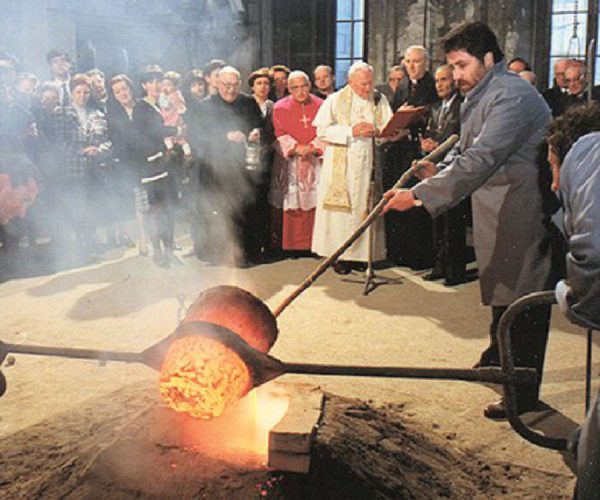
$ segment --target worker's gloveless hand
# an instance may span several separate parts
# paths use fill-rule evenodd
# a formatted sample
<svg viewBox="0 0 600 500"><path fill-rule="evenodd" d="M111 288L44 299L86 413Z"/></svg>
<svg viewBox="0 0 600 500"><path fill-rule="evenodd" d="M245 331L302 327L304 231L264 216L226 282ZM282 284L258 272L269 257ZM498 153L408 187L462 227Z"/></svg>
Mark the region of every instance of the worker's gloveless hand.
<svg viewBox="0 0 600 500"><path fill-rule="evenodd" d="M423 160L415 163L418 168L415 170L414 176L422 180L436 175L438 171L436 165L432 162Z"/></svg>
<svg viewBox="0 0 600 500"><path fill-rule="evenodd" d="M383 196L387 201L382 211L383 215L391 210L400 211L405 211L422 204L414 198L412 190L402 189L396 190L388 190Z"/></svg>

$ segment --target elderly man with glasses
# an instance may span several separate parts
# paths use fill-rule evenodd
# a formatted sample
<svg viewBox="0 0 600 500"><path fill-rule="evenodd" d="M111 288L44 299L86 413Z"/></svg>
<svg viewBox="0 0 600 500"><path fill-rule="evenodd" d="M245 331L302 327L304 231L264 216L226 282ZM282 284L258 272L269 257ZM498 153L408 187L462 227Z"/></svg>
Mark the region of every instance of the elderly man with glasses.
<svg viewBox="0 0 600 500"><path fill-rule="evenodd" d="M267 222L256 215L267 212L259 207L267 203L266 199L258 199L257 193L266 192L261 187L265 177L260 162L248 162L249 152L259 152L264 121L260 109L253 98L240 92L240 73L233 67L227 66L220 69L217 85L217 93L202 101L193 129L197 136L193 138L199 160L199 190L196 225L194 248L197 257L216 263L231 263L242 266L259 261L265 244L258 236Z"/></svg>
<svg viewBox="0 0 600 500"><path fill-rule="evenodd" d="M270 201L273 208L273 239L283 250L302 254L311 251L315 211L317 200L317 189L321 165L321 158L325 148L325 143L317 138L316 128L312 123L323 101L318 97L310 93L311 86L309 77L306 73L297 70L290 73L288 81L288 88L290 95L277 102L274 107L273 118L276 139L275 146L276 154L271 182Z"/></svg>

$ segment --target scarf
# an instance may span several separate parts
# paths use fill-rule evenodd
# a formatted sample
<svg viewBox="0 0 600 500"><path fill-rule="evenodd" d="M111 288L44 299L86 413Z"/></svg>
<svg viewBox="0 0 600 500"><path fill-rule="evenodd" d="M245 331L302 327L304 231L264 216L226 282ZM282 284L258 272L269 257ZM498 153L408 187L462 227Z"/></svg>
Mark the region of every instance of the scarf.
<svg viewBox="0 0 600 500"><path fill-rule="evenodd" d="M329 187L323 203L323 208L331 210L351 211L352 207L350 198L347 188L347 157L348 147L344 145L331 144L328 146L333 148L332 165L332 174ZM351 119L352 101L354 94L349 84L340 91L334 116L336 123L345 126L351 126ZM375 121L378 128L382 127L381 118L381 110L379 106L375 107Z"/></svg>

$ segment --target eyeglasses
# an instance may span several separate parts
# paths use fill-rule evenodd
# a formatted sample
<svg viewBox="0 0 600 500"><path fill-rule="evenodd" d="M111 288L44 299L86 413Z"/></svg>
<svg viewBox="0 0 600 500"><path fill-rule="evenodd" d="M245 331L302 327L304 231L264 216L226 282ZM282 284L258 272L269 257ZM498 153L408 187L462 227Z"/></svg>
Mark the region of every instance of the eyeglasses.
<svg viewBox="0 0 600 500"><path fill-rule="evenodd" d="M235 83L228 83L220 81L218 83L226 89L229 90L236 89L240 87L240 83L239 82Z"/></svg>
<svg viewBox="0 0 600 500"><path fill-rule="evenodd" d="M582 74L582 76L572 79L565 79L565 81L567 84L576 83L581 81L584 80L584 76Z"/></svg>

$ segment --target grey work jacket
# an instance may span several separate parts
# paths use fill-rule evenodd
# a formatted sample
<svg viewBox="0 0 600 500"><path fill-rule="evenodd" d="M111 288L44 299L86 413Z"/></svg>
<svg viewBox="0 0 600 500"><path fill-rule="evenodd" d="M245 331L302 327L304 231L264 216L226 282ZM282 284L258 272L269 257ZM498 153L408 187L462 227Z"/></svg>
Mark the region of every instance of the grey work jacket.
<svg viewBox="0 0 600 500"><path fill-rule="evenodd" d="M504 63L497 63L466 96L461 108L461 133L460 142L444 161L438 174L413 187L415 194L434 217L454 206L467 196L472 195L474 243L478 266L482 301L486 305L505 306L527 293L543 290L550 287L550 249L544 225L541 192L538 184L537 149L544 136L551 117L549 108L539 93L527 82L506 70Z"/></svg>
<svg viewBox="0 0 600 500"><path fill-rule="evenodd" d="M564 207L564 230L568 241L569 249L566 258L567 281L570 287L558 287L558 301L568 318L573 322L589 328L600 329L600 131L581 137L573 146L565 158L560 171L560 192Z"/></svg>

